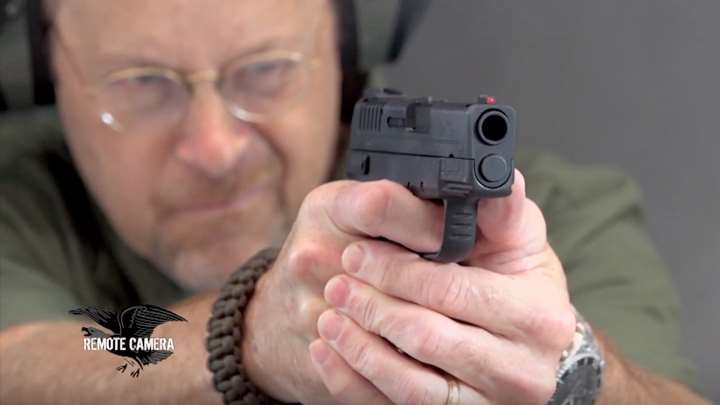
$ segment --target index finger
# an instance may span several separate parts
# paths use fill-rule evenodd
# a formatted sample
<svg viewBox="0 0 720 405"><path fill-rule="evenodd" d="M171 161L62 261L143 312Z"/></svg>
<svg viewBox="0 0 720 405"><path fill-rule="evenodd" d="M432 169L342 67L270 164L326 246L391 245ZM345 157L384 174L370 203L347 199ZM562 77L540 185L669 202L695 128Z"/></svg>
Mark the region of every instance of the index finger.
<svg viewBox="0 0 720 405"><path fill-rule="evenodd" d="M389 180L380 180L369 182L351 182L336 194L335 200L329 205L328 216L340 231L354 235L386 239L404 246L414 252L436 252L440 247L443 229L443 207L427 200L423 200L401 185Z"/></svg>
<svg viewBox="0 0 720 405"><path fill-rule="evenodd" d="M388 180L365 182L340 180L324 184L312 190L304 200L276 261L287 264L286 268L296 275L296 280L315 281L308 285L317 290L321 289L329 278L335 275L341 267L340 256L347 245L360 239L373 238L383 238L417 252L436 251L440 245L442 229L442 208L415 196L403 186Z"/></svg>

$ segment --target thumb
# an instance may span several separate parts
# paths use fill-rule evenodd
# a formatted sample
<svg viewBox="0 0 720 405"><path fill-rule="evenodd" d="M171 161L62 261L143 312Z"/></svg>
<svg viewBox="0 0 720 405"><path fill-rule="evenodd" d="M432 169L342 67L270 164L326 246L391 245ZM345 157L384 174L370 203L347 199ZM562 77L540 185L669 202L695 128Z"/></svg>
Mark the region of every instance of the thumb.
<svg viewBox="0 0 720 405"><path fill-rule="evenodd" d="M524 177L519 170L515 170L514 181L511 194L505 197L484 199L478 203L477 214L478 238L472 253L466 262L474 262L489 255L496 256L492 261L497 262L510 261L539 252L544 248L547 240L546 233L546 226L542 213L535 203L527 198Z"/></svg>

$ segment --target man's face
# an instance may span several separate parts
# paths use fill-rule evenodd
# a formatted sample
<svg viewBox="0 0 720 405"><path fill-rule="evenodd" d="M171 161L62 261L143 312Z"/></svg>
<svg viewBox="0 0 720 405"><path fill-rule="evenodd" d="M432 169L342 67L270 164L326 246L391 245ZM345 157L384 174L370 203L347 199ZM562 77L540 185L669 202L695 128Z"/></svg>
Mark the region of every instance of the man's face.
<svg viewBox="0 0 720 405"><path fill-rule="evenodd" d="M126 0L120 1L58 0L53 19L56 34L52 46L59 106L68 143L85 182L116 229L130 247L156 264L180 284L195 290L216 287L255 251L282 240L306 194L326 179L333 163L338 127L340 77L331 4L327 1L267 0L258 1L242 0ZM230 114L215 86L208 82L197 84L175 121L148 113L134 125L119 131L101 122L97 84L111 73L130 68L162 67L186 73L221 69L227 62L287 51L298 52L315 61L309 68L300 98L258 121L244 121ZM129 91L147 83L123 83ZM149 125L158 120L166 125Z"/></svg>

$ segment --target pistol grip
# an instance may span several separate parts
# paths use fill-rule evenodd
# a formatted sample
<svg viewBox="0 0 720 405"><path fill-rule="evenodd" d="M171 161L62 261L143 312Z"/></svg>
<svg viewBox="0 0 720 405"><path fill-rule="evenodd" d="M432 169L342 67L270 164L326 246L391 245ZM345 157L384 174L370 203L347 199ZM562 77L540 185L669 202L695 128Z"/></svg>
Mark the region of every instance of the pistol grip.
<svg viewBox="0 0 720 405"><path fill-rule="evenodd" d="M476 240L477 200L473 200L453 198L444 199L444 227L442 244L440 250L435 253L424 253L423 257L431 260L445 263L462 261L469 255L474 246Z"/></svg>

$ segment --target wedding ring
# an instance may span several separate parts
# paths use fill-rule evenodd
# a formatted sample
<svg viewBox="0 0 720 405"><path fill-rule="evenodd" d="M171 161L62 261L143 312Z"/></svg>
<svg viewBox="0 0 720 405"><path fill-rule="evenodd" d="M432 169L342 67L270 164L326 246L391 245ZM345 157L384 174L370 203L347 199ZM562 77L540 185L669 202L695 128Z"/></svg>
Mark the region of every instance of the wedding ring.
<svg viewBox="0 0 720 405"><path fill-rule="evenodd" d="M445 405L460 405L460 386L457 380L451 377L447 378L448 389L448 393Z"/></svg>

